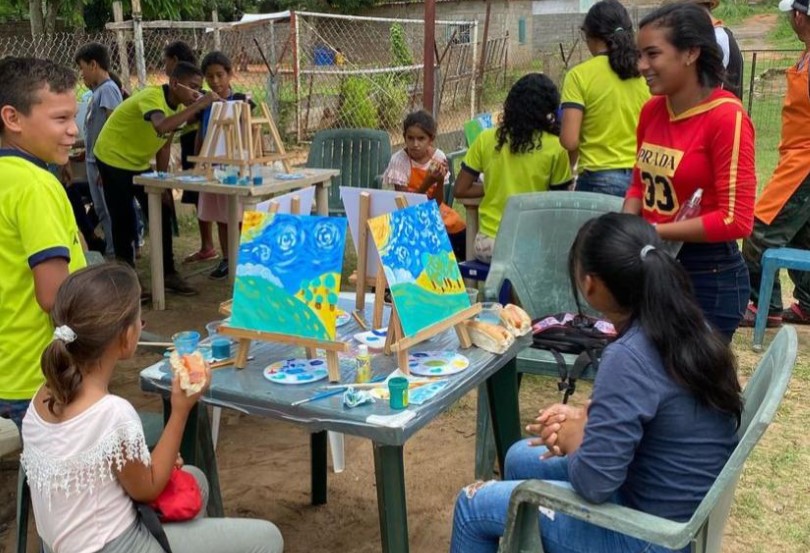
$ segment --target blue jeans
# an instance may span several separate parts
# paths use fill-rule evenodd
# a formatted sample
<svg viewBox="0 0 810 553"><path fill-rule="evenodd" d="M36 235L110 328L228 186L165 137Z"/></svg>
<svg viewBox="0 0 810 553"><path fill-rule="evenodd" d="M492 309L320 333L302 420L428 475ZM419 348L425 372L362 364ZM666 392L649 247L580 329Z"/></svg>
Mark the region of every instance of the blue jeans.
<svg viewBox="0 0 810 553"><path fill-rule="evenodd" d="M578 191L602 193L616 196L624 198L631 181L632 173L632 169L608 169L610 170L595 171L583 170L577 175L575 190Z"/></svg>
<svg viewBox="0 0 810 553"><path fill-rule="evenodd" d="M568 481L567 458L555 457L544 461L539 458L545 451L545 447L533 447L525 440L512 445L507 454L504 481L491 481L474 491L469 487L461 491L456 502L452 536L450 548L451 553L493 553L497 551L499 540L505 529L509 499L514 488L526 479L540 479L550 481L556 485L570 488ZM546 553L669 553L673 551L558 513L547 512L539 514L541 539ZM690 550L688 546L677 553L684 553Z"/></svg>
<svg viewBox="0 0 810 553"><path fill-rule="evenodd" d="M4 400L0 399L0 417L11 419L21 431L22 420L26 412L31 400L27 399L21 400Z"/></svg>
<svg viewBox="0 0 810 553"><path fill-rule="evenodd" d="M708 322L730 343L734 333L743 317L749 300L750 292L749 273L735 241L720 243L685 243L678 254L678 259L690 276L696 298Z"/></svg>

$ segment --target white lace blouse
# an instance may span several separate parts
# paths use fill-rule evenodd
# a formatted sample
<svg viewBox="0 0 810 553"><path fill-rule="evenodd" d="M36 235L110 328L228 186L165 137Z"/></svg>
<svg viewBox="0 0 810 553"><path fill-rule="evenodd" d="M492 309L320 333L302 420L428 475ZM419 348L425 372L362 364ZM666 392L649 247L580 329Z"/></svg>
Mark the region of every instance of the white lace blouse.
<svg viewBox="0 0 810 553"><path fill-rule="evenodd" d="M37 529L40 536L54 553L91 553L97 551L132 525L137 518L133 503L116 478L115 471L121 468L125 460L136 460L149 465L150 458L139 417L132 405L118 396L107 395L79 415L61 423L50 423L43 420L31 405L24 418L22 434L24 447L21 459L29 480Z"/></svg>

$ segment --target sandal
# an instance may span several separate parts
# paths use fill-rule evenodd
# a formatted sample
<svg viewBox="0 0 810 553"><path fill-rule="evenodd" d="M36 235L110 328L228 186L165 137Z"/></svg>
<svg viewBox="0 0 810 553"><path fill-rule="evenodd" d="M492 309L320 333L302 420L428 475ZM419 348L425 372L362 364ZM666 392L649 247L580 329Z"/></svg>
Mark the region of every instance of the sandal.
<svg viewBox="0 0 810 553"><path fill-rule="evenodd" d="M740 327L754 328L755 324L757 309L755 305L752 303L748 305L743 318L739 324ZM783 321L783 315L773 315L769 314L766 320L766 328L776 328L781 326Z"/></svg>
<svg viewBox="0 0 810 553"><path fill-rule="evenodd" d="M810 324L810 314L800 307L798 303L794 303L787 309L782 312L781 318L784 322L792 324Z"/></svg>
<svg viewBox="0 0 810 553"><path fill-rule="evenodd" d="M200 250L194 253L189 255L184 259L183 263L191 263L213 259L217 257L216 250L212 249L206 250Z"/></svg>

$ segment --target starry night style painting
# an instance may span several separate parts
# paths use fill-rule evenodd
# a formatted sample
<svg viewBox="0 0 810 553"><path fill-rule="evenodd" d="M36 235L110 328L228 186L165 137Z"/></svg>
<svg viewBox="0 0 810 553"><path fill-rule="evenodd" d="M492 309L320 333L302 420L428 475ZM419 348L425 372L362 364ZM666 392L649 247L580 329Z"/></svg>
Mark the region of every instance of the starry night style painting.
<svg viewBox="0 0 810 553"><path fill-rule="evenodd" d="M436 202L430 202L395 211L369 220L369 226L378 251L404 333L408 337L469 307L470 302Z"/></svg>
<svg viewBox="0 0 810 553"><path fill-rule="evenodd" d="M244 215L234 291L231 326L241 328L330 341L335 340L338 297L347 225L345 218L247 212Z"/></svg>

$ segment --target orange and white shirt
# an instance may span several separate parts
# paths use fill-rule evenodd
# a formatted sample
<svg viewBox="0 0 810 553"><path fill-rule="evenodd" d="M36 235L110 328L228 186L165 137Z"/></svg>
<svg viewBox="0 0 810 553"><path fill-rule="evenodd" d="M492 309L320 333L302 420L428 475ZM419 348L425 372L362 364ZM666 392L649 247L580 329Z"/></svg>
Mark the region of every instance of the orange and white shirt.
<svg viewBox="0 0 810 553"><path fill-rule="evenodd" d="M642 109L637 130L637 152L632 181L626 197L642 199L642 216L651 223L671 223L681 207L699 188L703 190L700 215L708 242L723 242L747 237L752 230L756 181L753 125L741 103L732 93L717 88L700 104L677 116L673 114L666 97L658 96L651 99Z"/></svg>

